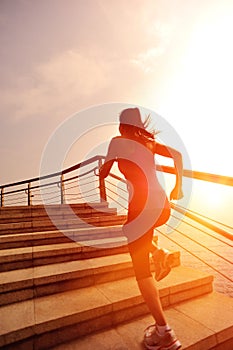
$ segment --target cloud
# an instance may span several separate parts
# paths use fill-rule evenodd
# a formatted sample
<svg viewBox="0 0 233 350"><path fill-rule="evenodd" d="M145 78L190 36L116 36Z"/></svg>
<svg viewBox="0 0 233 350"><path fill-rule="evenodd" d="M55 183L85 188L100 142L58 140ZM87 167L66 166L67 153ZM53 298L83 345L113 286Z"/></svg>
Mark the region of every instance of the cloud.
<svg viewBox="0 0 233 350"><path fill-rule="evenodd" d="M164 48L162 47L156 47L148 49L148 50L137 55L138 56L130 61L141 69L146 73L150 73L154 71L157 64L156 63L157 58L161 56L164 52Z"/></svg>
<svg viewBox="0 0 233 350"><path fill-rule="evenodd" d="M18 23L17 42L13 34L11 43L9 33L6 37L10 50L7 49L6 62L2 69L5 73L0 89L1 98L0 113L1 117L6 115L12 120L19 121L37 116L47 117L61 115L66 116L80 108L84 108L91 104L113 101L131 101L145 95L145 87L152 78L148 72L157 74L159 58L163 56L166 50L172 30L169 26L171 22L162 18L160 22L157 18L157 7L152 0L145 5L144 1L138 0L136 4L137 11L132 11L132 5L136 6L135 1L131 0L127 6L123 0L113 4L106 1L98 0L93 10L88 12L82 22L77 22L76 15L71 21L73 31L67 25L64 38L63 35L64 28L59 24L59 31L55 31L56 26L53 22L52 30L49 16L48 37L41 39L41 33L38 29L38 19L33 17L35 22L29 22L32 28L28 30L27 24ZM89 28L80 24L93 22L93 18L95 18L94 26ZM44 16L44 8L39 6L40 11L38 16ZM45 20L43 30L47 28ZM69 18L65 12L64 19ZM61 17L56 15L57 21ZM20 43L19 48L16 42ZM87 6L86 11L90 8Z"/></svg>
<svg viewBox="0 0 233 350"><path fill-rule="evenodd" d="M144 73L151 73L155 71L158 65L158 59L163 56L166 52L173 37L174 24L170 23L162 22L157 20L152 23L146 31L147 36L149 45L142 51L133 58L132 57L131 62L141 69ZM156 46L151 44L156 43Z"/></svg>
<svg viewBox="0 0 233 350"><path fill-rule="evenodd" d="M4 89L1 94L2 98L1 110L7 112L12 111L14 119L18 120L39 114L48 113L56 110L78 99L86 98L91 96L105 87L108 81L107 76L108 67L106 62L100 62L93 57L69 50L60 54L46 62L37 65L28 77L19 77L15 88Z"/></svg>
<svg viewBox="0 0 233 350"><path fill-rule="evenodd" d="M78 50L68 50L50 58L45 62L36 65L27 76L15 77L15 86L2 88L1 94L2 100L0 108L0 112L2 116L7 114L10 119L16 122L37 116L44 118L54 118L67 116L77 111L77 109L84 108L91 105L113 101L130 102L135 94L141 95L140 88L142 91L145 78L145 72L138 68L130 56L126 57L122 57L111 52L104 53L102 50L89 49L85 52L83 49L81 54ZM149 59L146 54L142 57L139 55L140 62L137 64L147 64ZM156 48L155 51L149 51L150 59L156 52Z"/></svg>
<svg viewBox="0 0 233 350"><path fill-rule="evenodd" d="M55 90L60 93L69 90L72 95L72 91L78 92L78 95L89 95L95 92L95 89L99 86L105 85L106 81L104 73L106 66L97 61L92 57L73 51L68 51L56 57L52 60L42 65L37 68L37 74L47 89Z"/></svg>
<svg viewBox="0 0 233 350"><path fill-rule="evenodd" d="M77 111L77 109L84 108L91 105L113 101L130 102L134 96L134 92L141 88L143 91L144 72L136 66L130 57L121 57L113 53L109 52L104 55L100 50L89 50L81 53L76 50L68 50L50 58L45 62L36 65L27 75L15 77L15 85L10 87L1 88L1 98L0 115L4 116L7 115L10 120L16 122L37 116L44 118L52 117L54 118L67 116Z"/></svg>

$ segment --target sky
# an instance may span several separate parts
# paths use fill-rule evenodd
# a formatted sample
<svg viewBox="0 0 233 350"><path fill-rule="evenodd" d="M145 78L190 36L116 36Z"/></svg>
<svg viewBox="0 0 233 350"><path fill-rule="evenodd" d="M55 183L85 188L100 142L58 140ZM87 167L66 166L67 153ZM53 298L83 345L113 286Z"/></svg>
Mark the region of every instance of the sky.
<svg viewBox="0 0 233 350"><path fill-rule="evenodd" d="M43 151L51 136L59 126L72 115L93 106L118 102L139 105L154 111L167 120L181 137L189 154L193 170L233 176L232 153L232 126L233 106L232 102L233 62L232 34L233 30L233 1L227 0L90 0L0 0L0 157L1 161L0 174L0 185L38 176ZM70 159L71 165L83 159Z"/></svg>

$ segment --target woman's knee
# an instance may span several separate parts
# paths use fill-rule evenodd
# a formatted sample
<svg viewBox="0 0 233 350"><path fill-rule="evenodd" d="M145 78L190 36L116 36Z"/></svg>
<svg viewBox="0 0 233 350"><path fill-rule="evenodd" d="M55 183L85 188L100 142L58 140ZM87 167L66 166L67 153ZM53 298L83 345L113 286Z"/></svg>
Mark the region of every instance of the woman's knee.
<svg viewBox="0 0 233 350"><path fill-rule="evenodd" d="M150 262L149 253L148 251L144 251L142 246L142 250L134 250L130 249L130 254L136 279L138 281L142 280L146 278L152 277L151 271L150 268Z"/></svg>

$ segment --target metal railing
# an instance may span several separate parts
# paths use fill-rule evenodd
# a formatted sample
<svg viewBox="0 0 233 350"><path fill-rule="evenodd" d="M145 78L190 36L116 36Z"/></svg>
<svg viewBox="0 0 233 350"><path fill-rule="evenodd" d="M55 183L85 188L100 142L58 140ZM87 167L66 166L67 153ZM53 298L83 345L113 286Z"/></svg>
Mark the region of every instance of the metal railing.
<svg viewBox="0 0 233 350"><path fill-rule="evenodd" d="M106 196L104 182L95 176L95 170L99 168L102 164L104 157L98 155L59 172L13 183L6 184L0 186L0 207L8 206L29 205L27 206L44 203L49 204L57 203L62 204L68 201L81 201L88 198L92 201L91 197L93 197L93 201L98 200L102 201L106 200ZM40 197L42 192L44 198ZM88 189L85 188L89 185Z"/></svg>
<svg viewBox="0 0 233 350"><path fill-rule="evenodd" d="M164 225L155 230L159 237L159 241L168 248L181 251L181 255L184 264L191 266L195 265L198 269L203 269L215 275L216 289L233 297L233 259L232 261L233 236L230 230L233 230L233 227L225 224L207 216L173 203L171 203L172 212L171 217L173 224L170 223L170 220ZM229 178L224 176L215 175L198 172L185 171L184 176L215 183L216 185L221 184L228 186L233 186L233 178ZM113 201L124 210L127 208L127 198L124 198L124 190L119 191L119 184L113 191L114 182L110 180L106 180L106 191L111 193L110 198ZM162 170L168 173L174 173L174 169L167 167L159 167L158 170ZM124 180L114 174L110 174L112 179L125 183ZM173 220L181 221L181 224L176 226ZM180 219L179 214L182 214L182 222ZM168 230L173 234L168 234ZM118 197L117 201L114 199Z"/></svg>
<svg viewBox="0 0 233 350"><path fill-rule="evenodd" d="M5 206L24 205L35 205L43 202L40 191L45 190L46 204L107 201L111 202L126 214L128 197L126 185L126 181L115 173L111 172L109 177L104 180L100 179L96 171L103 163L104 157L100 155L91 158L62 171L40 177L0 186L1 195L0 200L1 207ZM200 263L209 268L220 276L232 286L233 278L229 273L232 269L233 262L231 261L233 236L231 232L232 227L202 214L172 203L172 220L180 219L176 215L183 214L182 223L178 228L171 227L169 222L162 227L156 230L168 246L179 248L187 260L191 257ZM187 170L184 170L183 177L215 183L217 185L233 186L233 178L219 175ZM157 170L170 174L175 174L175 169L168 166L157 166ZM211 261L210 256L220 259L222 263L220 267L216 266ZM173 234L169 236L166 232L168 229L173 230ZM208 240L209 244L204 244L204 239ZM225 271L223 266L227 266L227 274ZM218 253L219 247L222 252Z"/></svg>
<svg viewBox="0 0 233 350"><path fill-rule="evenodd" d="M200 213L173 203L171 203L172 210L171 215L172 225L169 220L165 225L154 230L159 235L159 239L167 248L180 250L182 259L184 264L191 266L195 265L198 269L203 269L215 275L215 282L217 285L216 289L233 297L233 263L232 256L233 240L232 227ZM115 185L115 191L113 190L114 186L114 180L125 184L125 181L118 176L111 173L110 176L112 180L106 180L106 190L108 197L124 210L127 208L127 198L124 197L124 191ZM198 172L193 172L185 170L183 175L188 177L215 183L217 185L233 186L233 178L222 176ZM174 175L174 169L167 167L158 167L159 171L163 171ZM181 225L174 225L174 220L180 221ZM180 219L179 214L182 214L182 220Z"/></svg>
<svg viewBox="0 0 233 350"><path fill-rule="evenodd" d="M40 197L40 191L46 187L51 195L51 202L54 202L62 204L69 200L82 200L83 198L77 195L75 197L75 192L80 194L80 188L85 186L84 182L81 184L81 179L86 181L89 180L85 185L89 185L97 180L96 171L102 164L105 157L100 155L98 155L61 171L43 176L4 185L0 185L0 207L11 205L31 205L36 204L42 201ZM233 186L233 178L214 174L188 170L183 171L183 177L206 181L229 186ZM98 178L98 183L96 187L92 189L93 193L91 194L101 201L107 201L106 188L105 183L110 180L102 180ZM169 174L175 174L175 168L168 166L162 166L158 165L156 170ZM123 179L115 174L111 174L112 178L121 182L124 183ZM78 171L84 170L85 171L75 175ZM86 194L84 189L81 193Z"/></svg>

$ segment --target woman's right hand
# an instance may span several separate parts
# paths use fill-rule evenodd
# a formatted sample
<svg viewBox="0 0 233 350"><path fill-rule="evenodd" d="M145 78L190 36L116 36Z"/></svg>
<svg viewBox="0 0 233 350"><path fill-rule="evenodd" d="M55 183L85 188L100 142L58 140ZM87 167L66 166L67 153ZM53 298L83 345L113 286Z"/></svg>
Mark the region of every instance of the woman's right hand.
<svg viewBox="0 0 233 350"><path fill-rule="evenodd" d="M182 188L181 187L175 186L170 195L170 200L177 200L182 199L184 195L183 194Z"/></svg>

